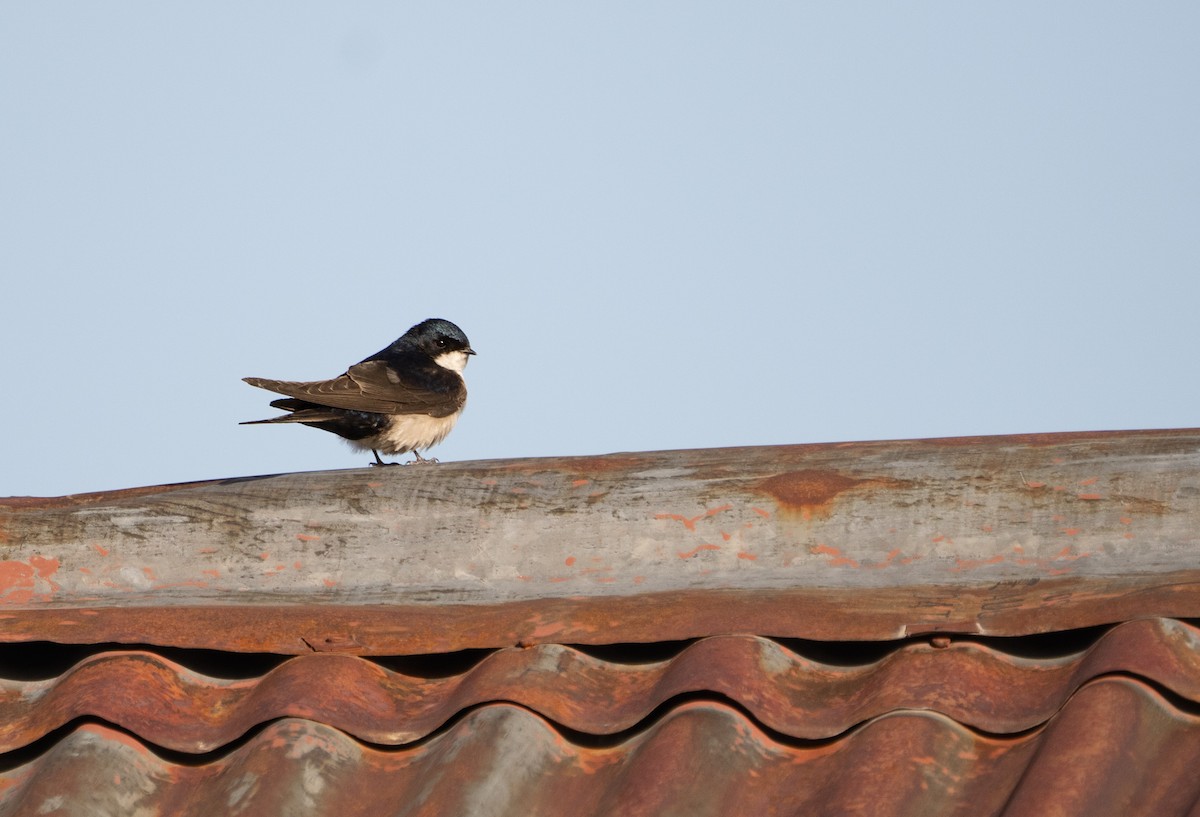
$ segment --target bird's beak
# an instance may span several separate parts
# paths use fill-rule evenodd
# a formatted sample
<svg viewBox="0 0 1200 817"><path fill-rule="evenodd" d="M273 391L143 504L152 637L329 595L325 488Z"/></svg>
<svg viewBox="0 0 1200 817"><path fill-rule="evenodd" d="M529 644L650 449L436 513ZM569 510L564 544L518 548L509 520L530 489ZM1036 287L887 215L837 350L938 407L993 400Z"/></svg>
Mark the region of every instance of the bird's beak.
<svg viewBox="0 0 1200 817"><path fill-rule="evenodd" d="M466 355L474 355L478 354L471 348L469 347L464 350Z"/></svg>

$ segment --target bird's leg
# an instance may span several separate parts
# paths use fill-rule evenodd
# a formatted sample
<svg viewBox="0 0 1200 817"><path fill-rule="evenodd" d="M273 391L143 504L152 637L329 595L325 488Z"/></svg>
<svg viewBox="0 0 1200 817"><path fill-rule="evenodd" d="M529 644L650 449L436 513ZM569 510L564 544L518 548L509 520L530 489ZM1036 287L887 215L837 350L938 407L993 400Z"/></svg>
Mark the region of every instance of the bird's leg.
<svg viewBox="0 0 1200 817"><path fill-rule="evenodd" d="M380 457L377 450L372 449L372 453L374 454L375 458L375 462L369 463L369 465L374 466L390 466L399 465L399 463L393 462L384 462Z"/></svg>
<svg viewBox="0 0 1200 817"><path fill-rule="evenodd" d="M416 459L410 464L435 464L439 462L437 458L428 458L422 457L416 449L412 449L412 453Z"/></svg>

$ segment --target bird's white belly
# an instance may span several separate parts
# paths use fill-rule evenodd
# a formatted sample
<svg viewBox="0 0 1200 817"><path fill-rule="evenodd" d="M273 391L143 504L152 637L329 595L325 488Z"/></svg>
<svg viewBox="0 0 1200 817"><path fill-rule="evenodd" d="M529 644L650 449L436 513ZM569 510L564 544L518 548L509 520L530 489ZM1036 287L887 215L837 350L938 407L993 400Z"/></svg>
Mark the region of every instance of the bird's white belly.
<svg viewBox="0 0 1200 817"><path fill-rule="evenodd" d="M454 427L461 411L444 417L435 417L419 414L390 416L390 426L383 432L373 437L358 442L386 454L395 455L418 449L425 449L440 443Z"/></svg>

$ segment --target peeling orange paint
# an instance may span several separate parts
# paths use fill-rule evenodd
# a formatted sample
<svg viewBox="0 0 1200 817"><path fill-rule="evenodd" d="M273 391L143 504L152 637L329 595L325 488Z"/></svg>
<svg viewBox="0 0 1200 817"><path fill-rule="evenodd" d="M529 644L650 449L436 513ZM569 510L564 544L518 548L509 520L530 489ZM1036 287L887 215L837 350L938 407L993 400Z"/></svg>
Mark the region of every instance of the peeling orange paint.
<svg viewBox="0 0 1200 817"><path fill-rule="evenodd" d="M307 534L299 533L301 534L296 534L296 538L300 541L305 542L315 541L321 538L319 535Z"/></svg>
<svg viewBox="0 0 1200 817"><path fill-rule="evenodd" d="M1090 493L1088 494L1078 494L1077 498L1081 500L1091 500L1089 501L1099 500L1103 499L1103 495L1094 493Z"/></svg>
<svg viewBox="0 0 1200 817"><path fill-rule="evenodd" d="M102 546L97 543L92 543L92 548L102 557L106 557L110 554L110 550Z"/></svg>
<svg viewBox="0 0 1200 817"><path fill-rule="evenodd" d="M1073 536L1077 535L1081 533L1081 529L1075 528L1066 528L1061 531L1068 536Z"/></svg>
<svg viewBox="0 0 1200 817"><path fill-rule="evenodd" d="M772 514L768 511L759 507L751 506L750 510L764 518L770 518Z"/></svg>
<svg viewBox="0 0 1200 817"><path fill-rule="evenodd" d="M569 567L574 565L576 562L576 557L570 556L565 559L565 565Z"/></svg>
<svg viewBox="0 0 1200 817"><path fill-rule="evenodd" d="M954 572L960 572L977 568L1002 563L1006 558L1005 554L998 554L987 559L974 560L956 559L956 566L950 569Z"/></svg>
<svg viewBox="0 0 1200 817"><path fill-rule="evenodd" d="M696 522L725 511L730 510L734 507L730 504L726 504L715 508L709 509L699 515L689 518L678 514L662 513L655 515L654 519L669 519L681 522L687 530L694 532Z"/></svg>
<svg viewBox="0 0 1200 817"><path fill-rule="evenodd" d="M28 563L35 569L40 577L49 581L51 576L55 574L59 569L61 565L60 561L56 558L52 558L37 556L31 556ZM58 586L51 582L57 590Z"/></svg>
<svg viewBox="0 0 1200 817"><path fill-rule="evenodd" d="M693 557L702 551L718 551L722 548L713 544L701 544L689 551L681 551L677 553L678 557L685 559Z"/></svg>
<svg viewBox="0 0 1200 817"><path fill-rule="evenodd" d="M22 603L27 601L33 596L34 578L34 570L30 565L19 561L0 562L0 596L5 596L4 601L16 603Z"/></svg>
<svg viewBox="0 0 1200 817"><path fill-rule="evenodd" d="M740 551L736 554L738 559L746 560L751 561L756 561L758 557L755 555L744 551Z"/></svg>
<svg viewBox="0 0 1200 817"><path fill-rule="evenodd" d="M852 558L845 556L839 548L833 547L823 544L818 544L809 549L811 554L818 555L828 555L832 557L827 563L830 566L836 567L847 566L854 568L860 567L859 562Z"/></svg>
<svg viewBox="0 0 1200 817"><path fill-rule="evenodd" d="M889 567L895 565L907 565L919 558L915 556L901 559L902 549L895 548L888 552L888 553L883 561L863 564L866 567L874 569Z"/></svg>

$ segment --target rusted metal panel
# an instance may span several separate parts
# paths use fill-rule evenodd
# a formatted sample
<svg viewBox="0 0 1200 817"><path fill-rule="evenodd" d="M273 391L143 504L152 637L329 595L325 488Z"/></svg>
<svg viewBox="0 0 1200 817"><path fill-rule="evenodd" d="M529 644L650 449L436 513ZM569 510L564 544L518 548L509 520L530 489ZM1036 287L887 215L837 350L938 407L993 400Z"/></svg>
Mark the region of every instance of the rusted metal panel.
<svg viewBox="0 0 1200 817"><path fill-rule="evenodd" d="M1008 634L1078 627L1149 615L1200 616L1200 525L1200 431L1186 430L1076 434L666 452L589 457L442 464L437 467L374 469L242 479L68 498L0 500L0 595L5 639L113 640L284 652L331 649L365 654L566 641L585 643L683 638L738 632L809 638L890 638L935 631Z"/></svg>
<svg viewBox="0 0 1200 817"><path fill-rule="evenodd" d="M30 763L0 774L4 817L128 815L419 815L482 814L519 817L547 815L710 815L728 817L771 815L942 815L1023 817L1048 814L1090 817L1182 817L1194 814L1200 786L1193 764L1200 748L1200 722L1136 680L1109 677L1083 686L1044 728L1008 737L985 736L936 713L906 710L873 719L834 743L780 741L722 702L683 703L639 733L608 745L583 746L568 740L548 721L519 707L497 704L473 710L433 739L399 751L366 746L328 726L292 718L274 722L232 752L198 765L165 761L132 737L100 725L81 726Z"/></svg>
<svg viewBox="0 0 1200 817"><path fill-rule="evenodd" d="M842 737L863 723L906 709L936 711L965 726L993 734L1013 734L1044 726L1085 684L1115 674L1138 678L1194 705L1200 703L1200 634L1194 627L1174 620L1146 620L1116 626L1084 652L1044 658L1021 658L973 641L940 647L912 642L876 661L846 666L821 663L760 636L724 636L695 641L669 660L635 664L603 660L562 644L495 651L465 672L434 678L407 675L355 656L314 654L292 658L257 679L226 680L208 677L145 651L100 653L52 680L0 682L0 754L18 749L81 717L97 718L125 729L158 746L191 754L212 751L275 719L293 717L323 723L371 744L403 745L426 739L462 713L487 704L511 701L566 729L593 735L611 735L637 728L660 707L689 696L705 695L735 702L759 725L785 738L812 741Z"/></svg>

